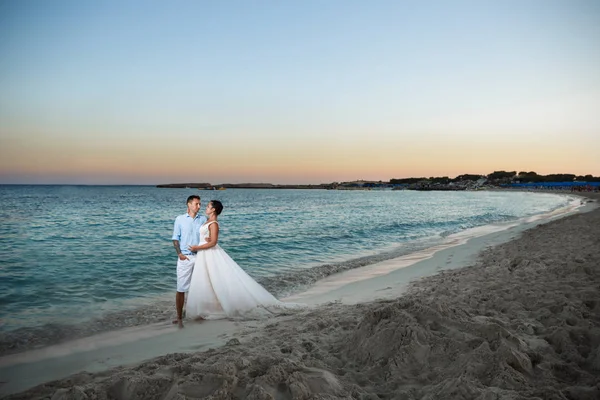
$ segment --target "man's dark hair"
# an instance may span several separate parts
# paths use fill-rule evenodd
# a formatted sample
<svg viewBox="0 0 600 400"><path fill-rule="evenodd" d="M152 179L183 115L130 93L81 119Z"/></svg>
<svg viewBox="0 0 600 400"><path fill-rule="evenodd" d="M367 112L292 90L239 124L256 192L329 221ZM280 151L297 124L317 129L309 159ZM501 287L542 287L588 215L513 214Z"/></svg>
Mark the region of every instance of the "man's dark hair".
<svg viewBox="0 0 600 400"><path fill-rule="evenodd" d="M196 200L200 201L200 196L196 195L190 195L187 199L186 205L187 204L191 203L194 199L198 199Z"/></svg>
<svg viewBox="0 0 600 400"><path fill-rule="evenodd" d="M217 215L220 215L223 209L223 206L221 202L217 200L211 200L210 203L211 203L213 208L214 208Z"/></svg>

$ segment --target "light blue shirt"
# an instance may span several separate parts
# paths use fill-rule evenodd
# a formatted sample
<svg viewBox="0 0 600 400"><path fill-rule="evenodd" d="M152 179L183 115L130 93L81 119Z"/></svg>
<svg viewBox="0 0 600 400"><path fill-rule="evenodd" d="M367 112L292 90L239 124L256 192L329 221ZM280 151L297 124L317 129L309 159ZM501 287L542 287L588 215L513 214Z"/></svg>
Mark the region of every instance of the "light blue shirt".
<svg viewBox="0 0 600 400"><path fill-rule="evenodd" d="M187 255L194 255L187 247L193 245L198 245L200 240L199 233L200 228L207 220L207 218L198 214L193 218L187 213L177 217L174 224L174 228L172 240L178 240L182 254Z"/></svg>

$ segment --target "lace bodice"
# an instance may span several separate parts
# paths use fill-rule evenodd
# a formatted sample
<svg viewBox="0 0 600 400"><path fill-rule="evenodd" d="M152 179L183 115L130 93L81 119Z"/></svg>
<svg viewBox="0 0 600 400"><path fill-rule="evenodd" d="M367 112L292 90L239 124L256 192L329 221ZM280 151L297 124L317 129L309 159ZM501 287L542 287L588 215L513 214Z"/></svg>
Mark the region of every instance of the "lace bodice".
<svg viewBox="0 0 600 400"><path fill-rule="evenodd" d="M209 237L209 225L213 224L211 223L217 223L218 225L218 222L214 221L203 224L200 228L199 231L200 236L200 240L199 244L202 244L207 242L206 238Z"/></svg>

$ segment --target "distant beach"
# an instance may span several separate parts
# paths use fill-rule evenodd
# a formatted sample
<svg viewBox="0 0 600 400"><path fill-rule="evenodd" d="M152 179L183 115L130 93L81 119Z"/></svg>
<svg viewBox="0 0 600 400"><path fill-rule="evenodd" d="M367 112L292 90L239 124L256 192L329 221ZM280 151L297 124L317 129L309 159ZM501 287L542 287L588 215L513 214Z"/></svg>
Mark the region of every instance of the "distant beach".
<svg viewBox="0 0 600 400"><path fill-rule="evenodd" d="M3 394L40 383L79 367L79 374L44 384L7 398L91 398L102 397L151 399L184 397L239 398L385 398L555 398L589 399L599 397L600 344L600 255L597 248L600 235L600 211L597 200L583 200L584 206L563 218L550 217L464 240L457 234L458 245L439 249L433 253L401 257L365 267L359 279L345 273L332 277L316 289L293 297L315 305L309 311L262 321L237 322L223 321L189 325L185 330L167 333L160 327L121 333L120 339L105 336L22 355L22 360L2 358ZM38 372L38 377L20 378L25 370ZM44 370L44 366L57 365L55 371Z"/></svg>

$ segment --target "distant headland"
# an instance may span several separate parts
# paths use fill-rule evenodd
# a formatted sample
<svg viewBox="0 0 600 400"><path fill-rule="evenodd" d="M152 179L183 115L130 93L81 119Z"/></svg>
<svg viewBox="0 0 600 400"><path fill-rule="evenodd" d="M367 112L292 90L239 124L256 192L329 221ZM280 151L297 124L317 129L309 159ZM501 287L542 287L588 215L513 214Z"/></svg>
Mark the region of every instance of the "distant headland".
<svg viewBox="0 0 600 400"><path fill-rule="evenodd" d="M282 184L260 183L239 183L235 184L229 183L216 184L206 183L180 183L158 184L157 188L194 188L204 190L224 190L229 188L250 189L312 189L345 190L399 189L416 190L472 190L499 187L582 187L586 186L596 188L600 187L600 177L589 175L561 174L540 175L535 172L495 171L487 175L471 174L463 174L453 178L445 177L432 177L394 178L387 181L370 181L360 180L348 182L337 182L318 184Z"/></svg>
<svg viewBox="0 0 600 400"><path fill-rule="evenodd" d="M258 183L245 183L235 184L227 183L214 185L209 183L173 183L169 184L161 184L156 186L159 188L193 188L211 190L218 190L224 188L233 188L256 189L326 189L331 188L331 184L308 184L304 185L284 184Z"/></svg>

